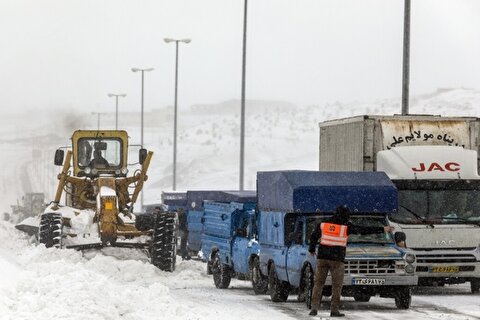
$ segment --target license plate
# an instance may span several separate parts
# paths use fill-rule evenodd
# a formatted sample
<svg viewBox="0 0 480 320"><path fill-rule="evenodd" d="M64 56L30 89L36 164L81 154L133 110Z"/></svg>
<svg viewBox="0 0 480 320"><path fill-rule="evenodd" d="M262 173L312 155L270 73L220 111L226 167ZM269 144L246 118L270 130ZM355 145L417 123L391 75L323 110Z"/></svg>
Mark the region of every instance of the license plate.
<svg viewBox="0 0 480 320"><path fill-rule="evenodd" d="M457 266L440 266L436 267L433 267L431 270L432 273L455 273L459 272L459 267Z"/></svg>
<svg viewBox="0 0 480 320"><path fill-rule="evenodd" d="M353 279L352 280L352 284L355 285L384 285L385 283L385 279L380 279L362 278L355 278Z"/></svg>

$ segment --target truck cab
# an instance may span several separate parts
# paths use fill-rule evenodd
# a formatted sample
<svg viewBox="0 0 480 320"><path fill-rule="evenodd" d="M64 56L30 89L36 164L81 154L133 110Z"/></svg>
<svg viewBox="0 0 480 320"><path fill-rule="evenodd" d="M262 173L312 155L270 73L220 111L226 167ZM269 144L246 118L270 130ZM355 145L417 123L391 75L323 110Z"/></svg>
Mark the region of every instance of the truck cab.
<svg viewBox="0 0 480 320"><path fill-rule="evenodd" d="M470 281L472 292L478 292L480 288L480 252L477 247L480 242L480 210L477 205L480 201L480 178L477 173L477 152L459 147L443 146L412 146L408 147L398 147L392 150L380 151L377 156L377 165L380 170L387 172L399 190L399 213L389 217L390 222L396 229L405 233L409 239L407 245L417 254L417 271L420 285L433 285L440 286Z"/></svg>
<svg viewBox="0 0 480 320"><path fill-rule="evenodd" d="M273 301L278 302L286 301L290 292L295 291L299 292L299 299L304 300L310 309L317 258L308 253L310 236L319 223L330 217L338 205L347 204L352 210L351 223L361 226L376 226L380 227L388 225L386 214L397 212L397 192L395 187L385 174L381 172L368 173L364 172L329 172L282 171L258 173L257 180L259 199L259 218L260 272L268 282L268 291ZM380 234L356 235L349 236L345 265L345 275L342 295L354 297L356 301L368 302L370 297L377 295L394 298L398 308L406 309L410 306L411 296L411 287L416 285L418 281L415 271L415 256L406 249L398 246L390 232ZM329 277L322 294L331 295L331 281Z"/></svg>

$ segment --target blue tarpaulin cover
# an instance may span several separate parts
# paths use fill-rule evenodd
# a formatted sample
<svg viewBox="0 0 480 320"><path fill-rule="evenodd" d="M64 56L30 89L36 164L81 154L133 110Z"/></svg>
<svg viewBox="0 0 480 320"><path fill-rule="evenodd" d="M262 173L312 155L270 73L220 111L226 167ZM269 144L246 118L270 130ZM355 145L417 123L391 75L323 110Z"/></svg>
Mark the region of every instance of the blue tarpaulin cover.
<svg viewBox="0 0 480 320"><path fill-rule="evenodd" d="M388 213L397 211L397 190L395 186L384 172L335 172L299 171L285 171L257 172L258 208L263 211L302 212L306 213L313 212L332 212L340 205L347 205L353 213L368 213L377 212Z"/></svg>
<svg viewBox="0 0 480 320"><path fill-rule="evenodd" d="M208 200L220 202L240 202L238 203L256 202L256 191L230 191L226 190L222 191L216 190L211 190L209 191L187 191L187 200L188 210L203 210L203 201Z"/></svg>

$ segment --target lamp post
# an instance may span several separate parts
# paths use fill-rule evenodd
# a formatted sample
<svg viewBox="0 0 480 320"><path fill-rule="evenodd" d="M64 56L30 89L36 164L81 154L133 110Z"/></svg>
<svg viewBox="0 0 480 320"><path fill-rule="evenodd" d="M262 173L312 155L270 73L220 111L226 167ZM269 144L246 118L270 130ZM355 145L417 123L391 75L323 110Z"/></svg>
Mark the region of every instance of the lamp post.
<svg viewBox="0 0 480 320"><path fill-rule="evenodd" d="M91 114L93 115L97 115L97 129L99 132L100 128L100 117L101 115L105 115L107 113L99 112L93 112Z"/></svg>
<svg viewBox="0 0 480 320"><path fill-rule="evenodd" d="M115 125L115 130L118 130L118 98L120 97L124 97L127 95L125 94L114 94L110 93L109 92L108 97L115 97L116 102Z"/></svg>
<svg viewBox="0 0 480 320"><path fill-rule="evenodd" d="M141 148L143 148L144 136L144 73L147 72L152 71L155 69L153 68L138 68L135 67L131 68L132 73L133 72L141 72ZM140 211L144 210L143 209L144 196L143 195L143 191L142 189L141 194Z"/></svg>
<svg viewBox="0 0 480 320"><path fill-rule="evenodd" d="M191 42L191 39L180 39L164 38L164 40L167 44L175 41L176 56L175 63L175 83L174 106L174 134L173 157L173 183L172 187L174 192L176 189L176 166L177 144L177 105L178 83L178 53L179 43L182 42L187 44Z"/></svg>
<svg viewBox="0 0 480 320"><path fill-rule="evenodd" d="M404 0L404 28L403 49L402 88L402 115L409 115L409 87L410 51L410 22L411 0Z"/></svg>
<svg viewBox="0 0 480 320"><path fill-rule="evenodd" d="M247 0L244 0L244 13L243 36L243 40L242 63L242 77L241 100L241 115L240 138L240 164L239 190L244 190L244 176L245 142L245 89L246 67L246 55L247 33Z"/></svg>

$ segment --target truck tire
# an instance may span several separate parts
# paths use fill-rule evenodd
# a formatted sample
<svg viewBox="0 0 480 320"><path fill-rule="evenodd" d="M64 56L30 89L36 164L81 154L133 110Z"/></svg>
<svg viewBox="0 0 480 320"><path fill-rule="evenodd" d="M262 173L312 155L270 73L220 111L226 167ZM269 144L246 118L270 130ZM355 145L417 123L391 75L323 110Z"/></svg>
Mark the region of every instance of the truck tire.
<svg viewBox="0 0 480 320"><path fill-rule="evenodd" d="M268 292L273 302L283 302L287 301L289 293L289 284L279 279L276 273L275 265L273 264L269 267L268 280Z"/></svg>
<svg viewBox="0 0 480 320"><path fill-rule="evenodd" d="M47 248L54 247L58 248L62 248L63 244L63 220L61 215L56 213L44 213L41 217L39 229L38 236L39 243L43 243Z"/></svg>
<svg viewBox="0 0 480 320"><path fill-rule="evenodd" d="M404 288L400 288L397 290L397 294L395 298L395 304L398 309L409 309L411 302L411 290L408 286Z"/></svg>
<svg viewBox="0 0 480 320"><path fill-rule="evenodd" d="M260 269L259 257L257 255L253 260L251 270L251 276L252 286L254 290L255 294L265 294L267 291L268 287L268 283L267 279L262 273Z"/></svg>
<svg viewBox="0 0 480 320"><path fill-rule="evenodd" d="M212 257L211 269L213 274L213 278L215 286L220 289L224 289L228 288L229 285L231 280L231 268L227 265L222 263L218 252L215 252Z"/></svg>
<svg viewBox="0 0 480 320"><path fill-rule="evenodd" d="M369 294L364 293L360 292L361 293L357 293L353 296L355 301L358 302L369 302L369 301L371 297Z"/></svg>
<svg viewBox="0 0 480 320"><path fill-rule="evenodd" d="M154 231L153 232L150 250L151 263L163 271L171 272L175 271L176 259L177 232L176 234L177 215L176 212L163 212L155 215Z"/></svg>
<svg viewBox="0 0 480 320"><path fill-rule="evenodd" d="M314 283L314 273L310 265L307 265L304 270L303 275L303 287L302 287L306 305L308 309L311 309L312 300Z"/></svg>
<svg viewBox="0 0 480 320"><path fill-rule="evenodd" d="M145 231L152 230L155 226L155 218L154 214L148 213L144 213L146 214L139 214L135 216L135 226L137 230L141 231Z"/></svg>
<svg viewBox="0 0 480 320"><path fill-rule="evenodd" d="M472 279L470 282L471 288L471 292L474 293L478 293L480 290L480 279L476 278L477 279Z"/></svg>

